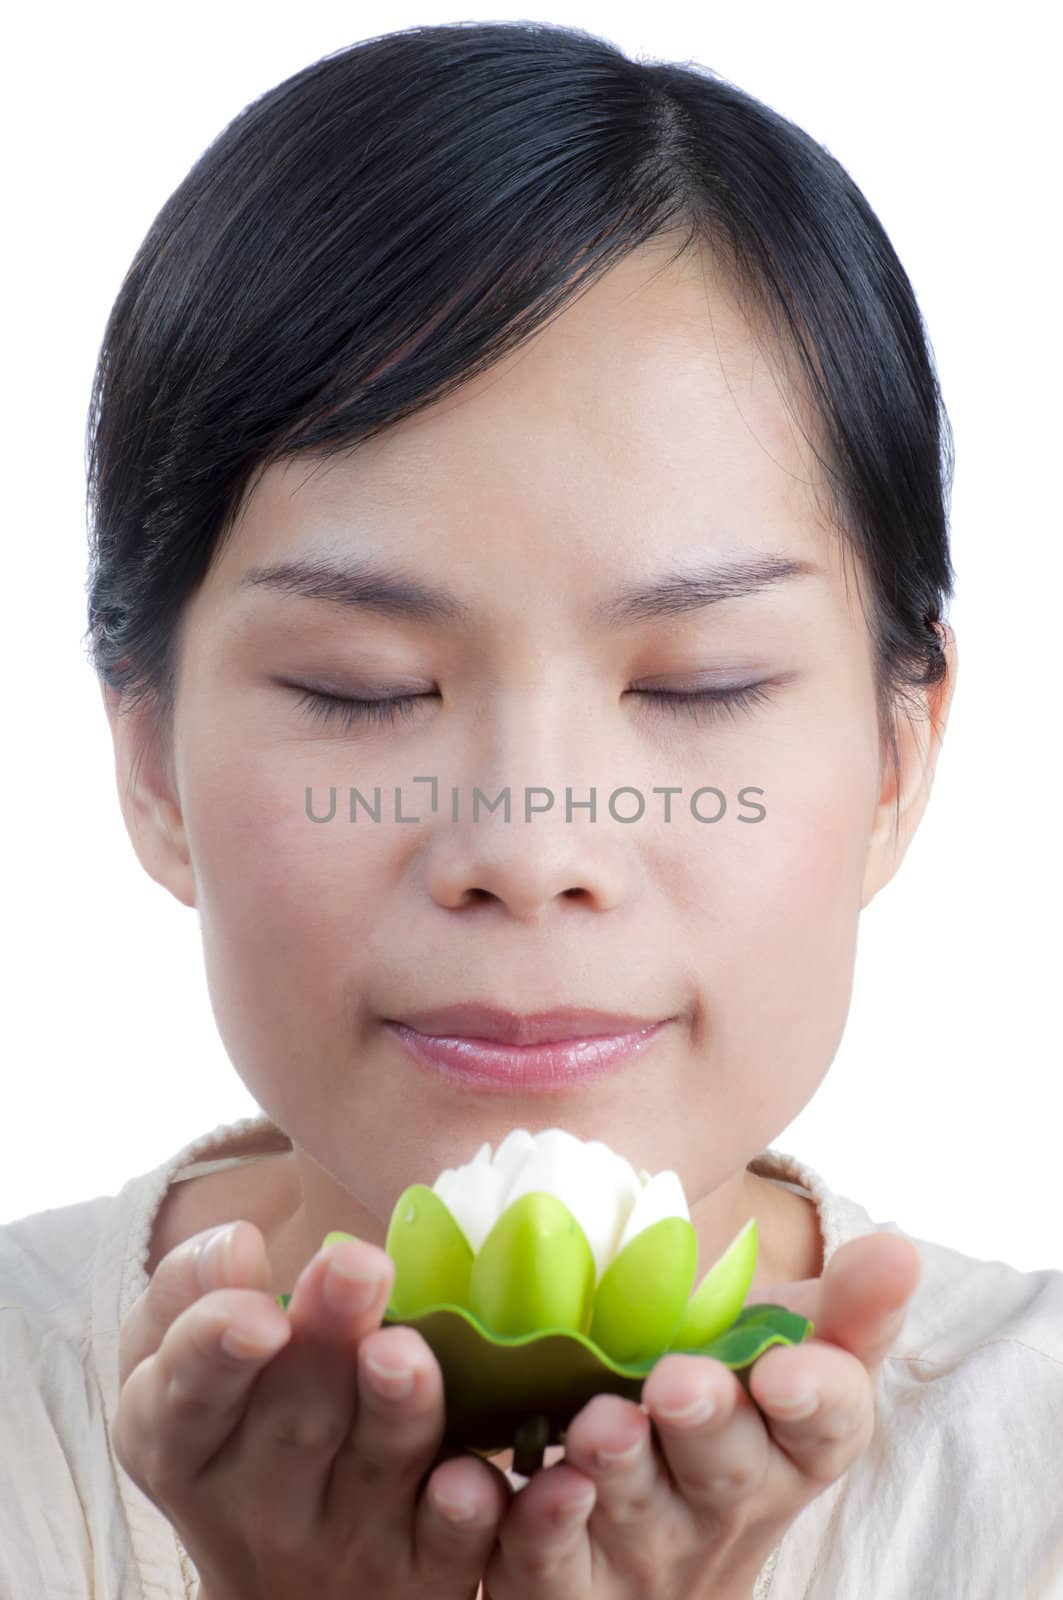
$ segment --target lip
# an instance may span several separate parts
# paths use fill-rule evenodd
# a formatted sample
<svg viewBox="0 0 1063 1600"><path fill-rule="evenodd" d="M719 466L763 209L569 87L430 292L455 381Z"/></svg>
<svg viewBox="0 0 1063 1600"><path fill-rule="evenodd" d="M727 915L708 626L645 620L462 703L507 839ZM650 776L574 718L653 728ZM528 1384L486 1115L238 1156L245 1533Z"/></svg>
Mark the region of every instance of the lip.
<svg viewBox="0 0 1063 1600"><path fill-rule="evenodd" d="M567 1006L532 1014L521 1014L474 1001L412 1013L395 1021L422 1034L489 1041L509 1046L543 1045L593 1037L625 1035L656 1024L662 1019L625 1013L610 1013L585 1007Z"/></svg>
<svg viewBox="0 0 1063 1600"><path fill-rule="evenodd" d="M524 1033L554 1034L550 1037L517 1044L485 1034L422 1032L421 1028L439 1028L446 1013L421 1014L421 1027L385 1018L384 1025L421 1066L467 1087L502 1093L560 1090L614 1073L648 1046L674 1019L652 1020L608 1017L609 1031L601 1029L604 1014L572 1009L522 1018L479 1008L446 1008L451 1017L461 1014L461 1028L490 1026L513 1033L515 1020ZM473 1010L480 1020L470 1020Z"/></svg>

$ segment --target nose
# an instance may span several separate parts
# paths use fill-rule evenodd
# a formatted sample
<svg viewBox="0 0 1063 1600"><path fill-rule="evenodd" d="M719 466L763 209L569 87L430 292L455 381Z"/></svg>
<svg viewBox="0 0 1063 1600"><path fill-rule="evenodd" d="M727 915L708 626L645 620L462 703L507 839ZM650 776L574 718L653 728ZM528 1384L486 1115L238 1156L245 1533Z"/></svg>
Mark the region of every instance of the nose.
<svg viewBox="0 0 1063 1600"><path fill-rule="evenodd" d="M519 922L537 923L555 901L575 902L597 912L611 909L622 902L634 866L630 846L615 836L621 830L574 808L567 821L564 794L555 795L552 811L524 820L523 793L508 822L500 809L487 818L447 825L429 844L428 887L433 900L446 910L494 904ZM545 804L545 797L534 792L532 804ZM590 797L573 794L573 801Z"/></svg>
<svg viewBox="0 0 1063 1600"><path fill-rule="evenodd" d="M496 715L483 717L468 761L457 765L468 781L460 785L458 806L449 806L441 794L440 816L448 819L429 839L429 891L441 907L453 909L491 906L496 914L503 908L513 919L534 924L555 901L600 911L617 907L634 888L641 858L629 827L611 815L610 794L642 772L624 772L611 735L584 701L572 702L568 668L560 658L549 663L536 693L522 692L518 701L502 699Z"/></svg>

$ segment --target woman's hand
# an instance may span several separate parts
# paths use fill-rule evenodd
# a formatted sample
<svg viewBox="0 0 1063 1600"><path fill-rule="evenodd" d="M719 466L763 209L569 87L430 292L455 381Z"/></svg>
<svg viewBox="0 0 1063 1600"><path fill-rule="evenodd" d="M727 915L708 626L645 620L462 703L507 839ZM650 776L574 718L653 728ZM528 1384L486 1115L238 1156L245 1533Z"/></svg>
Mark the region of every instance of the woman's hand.
<svg viewBox="0 0 1063 1600"><path fill-rule="evenodd" d="M874 1398L881 1362L898 1335L923 1268L917 1247L898 1235L878 1234L851 1240L835 1252L822 1278L759 1291L756 1302L781 1304L814 1320L815 1336L796 1347L772 1346L748 1372L749 1393L731 1370L711 1357L671 1354L659 1361L643 1385L641 1405L609 1394L597 1395L574 1418L565 1434L565 1460L536 1472L510 1503L484 1574L484 1600L750 1600L756 1575L801 1510L847 1471L868 1446L874 1431ZM819 1393L818 1408L799 1417L784 1404L809 1390ZM620 1453L631 1447L629 1458L599 1462L598 1449ZM698 1416L698 1406L714 1402L713 1414ZM686 1421L676 1413L693 1408Z"/></svg>
<svg viewBox="0 0 1063 1600"><path fill-rule="evenodd" d="M355 1593L381 1600L472 1600L500 1520L514 1492L500 1469L470 1454L450 1455L434 1468L444 1431L443 1379L435 1357L416 1329L379 1326L392 1288L395 1267L385 1252L361 1241L338 1243L314 1257L300 1277L286 1312L274 1299L263 1236L247 1221L236 1224L230 1268L210 1259L202 1282L196 1260L209 1234L199 1234L167 1255L122 1324L119 1349L120 1397L113 1442L121 1466L175 1526L200 1575L202 1600L348 1600ZM341 1260L369 1282L365 1293L330 1304L325 1292L328 1263ZM272 1347L254 1355L232 1357L221 1347L223 1333L236 1328ZM457 1522L442 1513L442 1502L471 1504L472 1520ZM395 1394L395 1374L405 1364L414 1374L411 1393ZM393 1376L382 1392L372 1385L371 1361Z"/></svg>

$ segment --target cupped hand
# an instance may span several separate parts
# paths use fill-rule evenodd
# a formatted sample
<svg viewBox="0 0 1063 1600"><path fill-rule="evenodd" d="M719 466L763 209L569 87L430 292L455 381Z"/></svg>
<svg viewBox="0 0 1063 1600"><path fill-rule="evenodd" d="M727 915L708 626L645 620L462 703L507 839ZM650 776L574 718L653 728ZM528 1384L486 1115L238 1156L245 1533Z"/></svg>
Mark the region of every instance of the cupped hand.
<svg viewBox="0 0 1063 1600"><path fill-rule="evenodd" d="M344 1600L363 1592L381 1600L472 1600L512 1489L500 1469L471 1455L439 1455L445 1422L442 1373L422 1335L407 1327L380 1327L396 1269L385 1252L362 1241L342 1241L318 1253L300 1275L286 1313L273 1297L264 1239L253 1223L239 1222L228 1261L201 1256L206 1236L198 1235L167 1254L121 1325L119 1348L120 1396L113 1441L119 1463L176 1528L200 1575L202 1600ZM234 1333L241 1343L231 1352L222 1341ZM355 1282L332 1270L345 1267Z"/></svg>
<svg viewBox="0 0 1063 1600"><path fill-rule="evenodd" d="M915 1243L896 1234L873 1234L849 1241L835 1252L821 1278L758 1291L757 1303L778 1303L813 1320L815 1335L798 1346L771 1346L742 1379L710 1356L671 1354L658 1361L643 1385L641 1405L610 1394L597 1395L576 1415L565 1433L564 1460L537 1471L510 1501L483 1576L482 1600L750 1600L757 1574L792 1522L808 1504L844 1474L868 1447L875 1425L874 1396L883 1361L899 1333L923 1268Z"/></svg>

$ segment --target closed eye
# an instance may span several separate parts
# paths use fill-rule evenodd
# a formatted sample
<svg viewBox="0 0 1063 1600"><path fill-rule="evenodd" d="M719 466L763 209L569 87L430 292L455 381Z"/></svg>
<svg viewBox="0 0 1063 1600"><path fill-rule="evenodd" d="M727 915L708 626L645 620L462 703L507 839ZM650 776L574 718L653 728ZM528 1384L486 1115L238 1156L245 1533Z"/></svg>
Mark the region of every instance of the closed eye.
<svg viewBox="0 0 1063 1600"><path fill-rule="evenodd" d="M688 715L698 720L709 719L726 712L733 720L738 711L752 711L756 706L769 702L772 697L772 687L763 683L735 687L692 691L664 691L644 690L634 691L662 708L666 706L673 716Z"/></svg>
<svg viewBox="0 0 1063 1600"><path fill-rule="evenodd" d="M296 703L298 708L305 708L313 719L323 723L339 722L346 732L357 723L389 726L412 715L420 702L440 698L436 693L361 699L337 696L323 691L306 689ZM699 721L727 714L733 719L739 711L750 711L772 699L771 688L763 683L735 687L692 691L632 690L661 709L666 707L672 716L687 715Z"/></svg>
<svg viewBox="0 0 1063 1600"><path fill-rule="evenodd" d="M315 720L325 723L339 720L345 731L349 731L356 722L389 725L412 714L419 701L439 698L434 694L405 695L372 699L360 699L336 696L322 691L306 690L296 706L305 708Z"/></svg>

